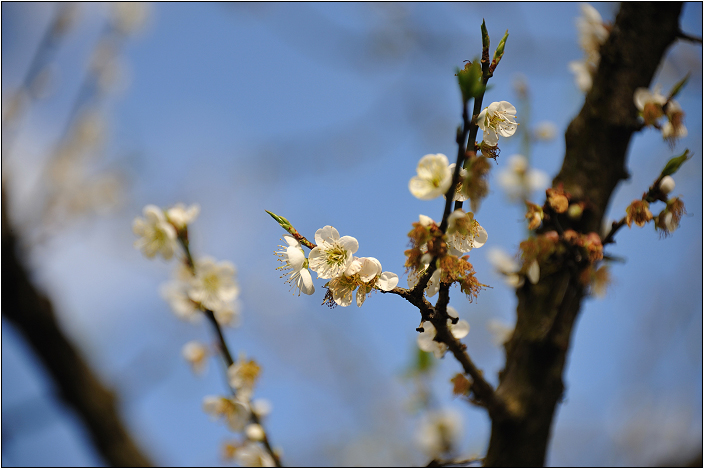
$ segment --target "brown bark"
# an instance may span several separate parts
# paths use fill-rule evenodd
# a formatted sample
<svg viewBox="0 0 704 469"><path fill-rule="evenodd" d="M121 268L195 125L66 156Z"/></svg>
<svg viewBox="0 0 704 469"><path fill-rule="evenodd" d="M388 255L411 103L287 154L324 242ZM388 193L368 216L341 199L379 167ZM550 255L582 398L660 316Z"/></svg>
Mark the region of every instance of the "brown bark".
<svg viewBox="0 0 704 469"><path fill-rule="evenodd" d="M637 87L648 87L662 58L679 31L678 18L683 4L679 3L623 3L614 23L611 34L601 49L601 62L580 114L570 124L565 134L566 151L562 169L553 182L554 187L561 183L569 194L588 204L579 223L559 217L559 226L548 222L544 230L570 228L580 233L599 232L602 220L613 191L620 180L628 177L625 162L630 139L639 126L632 95ZM542 269L539 284L533 285L528 282L518 290L517 322L513 335L506 345L506 366L499 376L498 396L505 402L509 412L500 418L493 418L489 448L484 462L486 466L544 466L555 409L564 392L563 375L573 329L585 292L578 279L578 271L572 258L565 257Z"/></svg>
<svg viewBox="0 0 704 469"><path fill-rule="evenodd" d="M93 443L108 465L118 467L148 467L153 465L137 446L123 424L118 414L115 395L103 385L62 330L56 319L50 300L35 288L18 254L17 238L9 222L6 207L6 198L3 193L2 206L2 316L10 320L22 333L57 385L62 399L75 410L86 426Z"/></svg>

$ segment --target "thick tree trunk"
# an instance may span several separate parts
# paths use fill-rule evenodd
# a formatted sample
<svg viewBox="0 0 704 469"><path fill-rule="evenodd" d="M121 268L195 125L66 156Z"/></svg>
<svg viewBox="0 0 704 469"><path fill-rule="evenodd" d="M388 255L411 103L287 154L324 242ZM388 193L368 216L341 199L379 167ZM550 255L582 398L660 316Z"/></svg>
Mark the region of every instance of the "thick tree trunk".
<svg viewBox="0 0 704 469"><path fill-rule="evenodd" d="M579 114L570 124L565 134L566 152L562 168L552 184L563 184L565 191L589 204L578 222L560 219L563 229L573 229L579 233L599 232L602 220L613 191L620 180L629 177L625 165L627 151L632 135L638 128L636 109L633 103L633 94L637 87L648 87L662 58L679 31L678 19L682 3L623 3L609 37L601 49L601 61L591 89ZM563 375L573 329L585 292L578 279L577 271L566 258L563 263L542 268L540 282L534 286L528 282L518 290L517 322L513 335L506 345L506 365L501 373L497 394L505 401L510 412L508 416L494 419L485 466L544 466L555 410L564 390ZM548 225L544 230L556 228Z"/></svg>

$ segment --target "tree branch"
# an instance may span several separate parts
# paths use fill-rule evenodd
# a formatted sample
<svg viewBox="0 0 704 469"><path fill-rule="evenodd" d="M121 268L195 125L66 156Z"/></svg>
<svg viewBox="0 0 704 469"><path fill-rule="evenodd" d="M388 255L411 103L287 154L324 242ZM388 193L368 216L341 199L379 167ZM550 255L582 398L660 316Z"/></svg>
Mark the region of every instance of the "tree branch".
<svg viewBox="0 0 704 469"><path fill-rule="evenodd" d="M2 205L2 315L15 324L36 353L57 385L61 398L76 411L87 427L89 436L107 464L117 467L148 467L153 465L146 455L140 450L122 422L117 410L118 405L115 394L107 388L93 372L58 324L50 300L33 286L28 273L19 258L17 240L7 214L7 199L3 188Z"/></svg>

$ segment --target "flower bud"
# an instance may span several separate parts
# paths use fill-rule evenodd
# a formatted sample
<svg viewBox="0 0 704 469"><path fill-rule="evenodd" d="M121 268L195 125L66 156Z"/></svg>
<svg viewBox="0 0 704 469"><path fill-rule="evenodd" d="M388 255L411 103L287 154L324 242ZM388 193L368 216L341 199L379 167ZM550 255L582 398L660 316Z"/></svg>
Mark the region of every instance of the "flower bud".
<svg viewBox="0 0 704 469"><path fill-rule="evenodd" d="M666 176L661 179L659 186L660 190L665 194L668 194L673 191L675 187L675 183L674 179L670 176Z"/></svg>
<svg viewBox="0 0 704 469"><path fill-rule="evenodd" d="M248 439L255 441L261 441L265 438L265 433L261 425L257 424L249 424L245 429L245 433Z"/></svg>
<svg viewBox="0 0 704 469"><path fill-rule="evenodd" d="M568 216L572 219L577 220L581 218L583 212L583 208L578 204L571 204L568 208L567 212Z"/></svg>

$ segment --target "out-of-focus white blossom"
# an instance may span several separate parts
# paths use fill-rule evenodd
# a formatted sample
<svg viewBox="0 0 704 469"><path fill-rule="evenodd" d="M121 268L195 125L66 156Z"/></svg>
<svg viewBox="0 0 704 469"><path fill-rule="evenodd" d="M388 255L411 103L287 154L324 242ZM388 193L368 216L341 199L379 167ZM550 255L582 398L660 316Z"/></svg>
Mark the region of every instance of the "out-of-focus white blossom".
<svg viewBox="0 0 704 469"><path fill-rule="evenodd" d="M425 331L418 334L417 341L418 347L423 351L433 353L436 358L442 358L448 349L447 345L434 340L437 333L435 326L429 321L424 321L421 325ZM460 339L464 338L468 333L470 329L469 323L464 320L460 320L455 324L452 323L452 319L448 318L447 325L453 337ZM458 313L452 306L447 306L447 313L450 318L458 318Z"/></svg>
<svg viewBox="0 0 704 469"><path fill-rule="evenodd" d="M591 89L593 81L592 75L597 71L592 65L582 61L571 61L568 65L569 69L574 75L575 83L581 91L586 93Z"/></svg>
<svg viewBox="0 0 704 469"><path fill-rule="evenodd" d="M248 439L254 441L261 441L265 438L265 433L263 427L258 424L250 424L245 427L245 434Z"/></svg>
<svg viewBox="0 0 704 469"><path fill-rule="evenodd" d="M609 31L605 25L598 11L589 4L584 3L580 5L582 16L577 19L577 24L579 44L584 53L584 58L580 61L574 61L569 63L569 67L575 75L575 81L581 91L586 92L591 89L593 77L597 70L600 59L600 54L599 49L608 37Z"/></svg>
<svg viewBox="0 0 704 469"><path fill-rule="evenodd" d="M497 272L503 275L506 283L513 288L520 288L524 283L524 277L518 273L520 269L520 265L516 260L501 249L497 247L491 247L487 253L487 258Z"/></svg>
<svg viewBox="0 0 704 469"><path fill-rule="evenodd" d="M229 366L227 373L230 386L236 390L239 399L248 402L252 396L254 385L260 373L260 366L253 360L247 360L244 354L241 354L239 358L236 362Z"/></svg>
<svg viewBox="0 0 704 469"><path fill-rule="evenodd" d="M516 154L509 157L508 163L508 167L499 172L498 177L498 182L511 199L525 198L529 198L532 192L546 188L549 183L549 178L545 172L535 169L529 168L527 159L522 155Z"/></svg>
<svg viewBox="0 0 704 469"><path fill-rule="evenodd" d="M200 206L197 204L193 204L188 208L182 203L177 203L176 205L166 210L166 216L168 221L179 231L185 229L189 224L193 222L200 212Z"/></svg>
<svg viewBox="0 0 704 469"><path fill-rule="evenodd" d="M176 279L162 284L160 291L161 295L167 302L177 317L183 320L195 321L200 317L197 313L199 312L198 306L188 295L188 290L189 286L187 282L180 279Z"/></svg>
<svg viewBox="0 0 704 469"><path fill-rule="evenodd" d="M167 260L173 256L177 243L176 229L167 221L163 211L154 205L146 205L143 210L144 218L136 217L133 222L133 233L141 238L133 243L136 248L141 250L147 258L152 258L158 253Z"/></svg>
<svg viewBox="0 0 704 469"><path fill-rule="evenodd" d="M353 255L359 248L358 242L354 237L348 236L340 237L338 231L333 227L328 225L317 230L315 234L315 239L317 246L310 252L308 260L310 269L317 273L318 278L327 279L341 276L353 261Z"/></svg>
<svg viewBox="0 0 704 469"><path fill-rule="evenodd" d="M422 200L430 200L445 194L449 188L452 182L452 173L450 169L447 157L443 154L428 154L421 158L417 166L417 176L412 177L409 183L409 191L416 197Z"/></svg>
<svg viewBox="0 0 704 469"><path fill-rule="evenodd" d="M190 282L188 292L188 296L194 301L199 302L204 308L214 311L227 307L236 298L239 293L239 287L235 280L236 270L234 265L228 261L223 261L216 263L214 259L210 257L205 257L195 262L195 275Z"/></svg>
<svg viewBox="0 0 704 469"><path fill-rule="evenodd" d="M687 130L682 121L683 121L684 114L679 104L675 100L670 100L665 108L665 113L668 119L668 121L663 124L661 131L664 139L668 139L672 141L677 140L675 139L686 137L688 134Z"/></svg>
<svg viewBox="0 0 704 469"><path fill-rule="evenodd" d="M235 432L241 432L249 421L250 417L250 408L246 403L234 398L227 398L219 396L205 396L203 403L203 410L214 419L224 419L227 423L229 428Z"/></svg>
<svg viewBox="0 0 704 469"><path fill-rule="evenodd" d="M588 57L596 53L598 58L600 46L608 39L609 31L605 26L602 18L599 12L592 6L583 2L580 6L582 16L577 18L577 26L580 46Z"/></svg>
<svg viewBox="0 0 704 469"><path fill-rule="evenodd" d="M285 283L291 283L293 291L297 291L299 296L301 292L307 295L311 295L316 291L312 279L312 277L308 269L309 263L299 242L292 235L284 235L283 237L288 246L280 246L280 250L275 252L282 264L277 270L283 270L285 274L281 277L288 277Z"/></svg>
<svg viewBox="0 0 704 469"><path fill-rule="evenodd" d="M542 141L550 141L554 139L557 133L557 129L556 125L552 122L548 121L542 121L536 125L533 131L533 135L535 139Z"/></svg>
<svg viewBox="0 0 704 469"><path fill-rule="evenodd" d="M516 108L507 101L501 101L492 103L480 113L477 119L477 125L483 130L483 141L490 146L495 146L498 144L499 136L504 137L511 137L516 131L518 125L516 121Z"/></svg>
<svg viewBox="0 0 704 469"><path fill-rule="evenodd" d="M227 302L223 302L221 306L213 311L217 323L222 326L230 326L234 327L238 325L241 317L240 310L240 304L237 299Z"/></svg>
<svg viewBox="0 0 704 469"><path fill-rule="evenodd" d="M275 463L271 455L258 443L248 441L242 446L236 449L235 456L236 462L243 467L275 467Z"/></svg>
<svg viewBox="0 0 704 469"><path fill-rule="evenodd" d="M647 105L652 103L661 107L665 105L668 99L660 93L660 86L656 86L652 92L647 88L640 87L635 90L634 95L634 104L639 111L643 112Z"/></svg>
<svg viewBox="0 0 704 469"><path fill-rule="evenodd" d="M449 409L447 410L431 411L423 415L421 422L415 437L416 441L424 453L430 458L436 459L451 455L456 449L459 441L462 424L461 418L459 414Z"/></svg>
<svg viewBox="0 0 704 469"><path fill-rule="evenodd" d="M190 364L194 372L199 374L204 372L207 366L208 348L198 341L189 341L182 349L182 355Z"/></svg>
<svg viewBox="0 0 704 469"><path fill-rule="evenodd" d="M271 412L272 408L271 404L267 399L260 398L252 400L251 404L251 408L254 413L261 418L267 416Z"/></svg>
<svg viewBox="0 0 704 469"><path fill-rule="evenodd" d="M496 345L500 346L504 344L510 337L513 332L514 328L502 321L497 319L492 319L487 322L486 326L492 338L492 342Z"/></svg>

